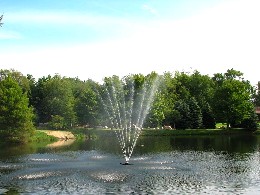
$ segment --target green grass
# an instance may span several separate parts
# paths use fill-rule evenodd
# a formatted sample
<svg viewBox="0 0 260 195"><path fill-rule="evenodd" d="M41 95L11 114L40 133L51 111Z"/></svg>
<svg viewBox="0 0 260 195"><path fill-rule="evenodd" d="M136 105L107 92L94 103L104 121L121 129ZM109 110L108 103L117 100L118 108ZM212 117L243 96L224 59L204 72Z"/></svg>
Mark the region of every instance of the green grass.
<svg viewBox="0 0 260 195"><path fill-rule="evenodd" d="M238 134L246 134L251 133L251 132L245 129L233 128L235 129L229 129L217 128L215 129L196 129L176 130L165 130L163 129L159 130L147 129L143 129L141 135L145 136L148 135L159 135L163 136L174 135L211 135ZM84 136L87 134L92 135L90 134L94 134L97 132L105 132L112 131L109 129L72 129L74 130L70 130L75 136L79 135L80 136ZM221 122L219 126L222 127L223 125ZM259 133L260 135L260 131L259 129Z"/></svg>
<svg viewBox="0 0 260 195"><path fill-rule="evenodd" d="M225 123L216 123L216 129L222 129L227 127L227 124Z"/></svg>
<svg viewBox="0 0 260 195"><path fill-rule="evenodd" d="M145 136L154 135L168 136L171 135L175 136L182 135L224 135L241 134L247 134L251 133L251 132L244 129L195 129L177 130L155 130L143 129L141 135Z"/></svg>
<svg viewBox="0 0 260 195"><path fill-rule="evenodd" d="M58 140L58 139L52 136L50 136L43 132L36 130L33 135L33 136L30 137L29 142L53 142Z"/></svg>
<svg viewBox="0 0 260 195"><path fill-rule="evenodd" d="M245 129L233 128L235 129L226 129L226 124L222 123L218 123L217 125L216 123L216 129L196 129L176 130L161 130L143 129L141 135L144 136L155 135L166 136L170 136L189 135L187 136L196 135L222 135L243 134L249 134L253 132L247 130ZM81 140L86 138L86 136L95 137L95 133L105 131L103 132L108 132L112 130L108 129L97 129L87 128L89 129L81 128L77 128L73 129L67 130L74 134L77 140ZM260 134L260 129L252 133L256 134ZM48 135L41 135L39 139L43 139L44 137Z"/></svg>

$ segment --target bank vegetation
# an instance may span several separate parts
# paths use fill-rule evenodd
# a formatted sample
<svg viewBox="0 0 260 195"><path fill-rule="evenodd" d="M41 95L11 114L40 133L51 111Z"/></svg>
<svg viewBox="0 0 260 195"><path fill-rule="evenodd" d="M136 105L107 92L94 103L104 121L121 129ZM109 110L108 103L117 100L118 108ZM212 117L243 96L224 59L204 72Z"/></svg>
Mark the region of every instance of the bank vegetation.
<svg viewBox="0 0 260 195"><path fill-rule="evenodd" d="M49 75L36 79L31 75L24 75L18 71L14 70L0 70L0 140L9 142L28 142L31 137L35 135L35 129L50 129L57 130L80 129L104 127L111 129L110 124L100 97L105 88L111 79L124 83L128 79L133 79L134 87L138 89L144 84L146 80L151 80L159 76L160 83L156 91L155 97L144 124L144 128L149 129L155 129L165 127L169 127L176 130L193 129L191 131L211 129L218 129L216 123L225 124L226 129L244 128L248 131L255 131L257 128L257 122L259 119L255 111L255 107L260 106L260 95L258 87L254 86L247 80L243 78L243 73L234 69L230 69L223 73L217 73L212 76L204 75L197 71L191 72L167 72L162 75L153 72L147 75L138 74L128 75L122 78L115 76L104 78L104 83L99 83L92 80L81 80L78 78L73 78L63 77L59 74L52 76ZM135 93L140 93L137 89Z"/></svg>

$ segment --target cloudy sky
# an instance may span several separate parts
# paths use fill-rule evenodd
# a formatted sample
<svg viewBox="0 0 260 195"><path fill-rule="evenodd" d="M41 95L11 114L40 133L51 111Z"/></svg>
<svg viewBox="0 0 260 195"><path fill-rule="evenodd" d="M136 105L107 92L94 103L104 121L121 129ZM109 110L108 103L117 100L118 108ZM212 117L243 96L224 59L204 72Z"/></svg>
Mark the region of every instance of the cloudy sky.
<svg viewBox="0 0 260 195"><path fill-rule="evenodd" d="M130 73L138 73L147 74L154 70L159 73L181 71L190 72L197 70L203 74L223 73L232 68L242 71L246 80L250 80L252 84L256 84L260 79L258 68L260 64L260 0L254 0L72 0L0 0L0 15L4 14L3 20L4 24L0 29L0 69L15 69L25 74L31 74L36 78L57 73L63 76L78 77L83 80L90 79L100 81L106 76L116 75L124 76Z"/></svg>

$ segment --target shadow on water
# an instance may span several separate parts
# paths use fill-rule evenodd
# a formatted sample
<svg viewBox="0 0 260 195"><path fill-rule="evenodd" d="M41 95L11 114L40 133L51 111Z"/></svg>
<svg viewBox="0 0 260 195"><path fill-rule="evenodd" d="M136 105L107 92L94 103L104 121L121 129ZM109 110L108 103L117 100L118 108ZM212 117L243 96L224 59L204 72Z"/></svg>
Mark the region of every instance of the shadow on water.
<svg viewBox="0 0 260 195"><path fill-rule="evenodd" d="M160 193L169 194L184 193L207 194L257 194L260 190L260 169L258 165L260 158L259 154L260 136L254 136L188 136L184 137L180 136L141 136L139 139L131 159L132 166L122 166L123 158L116 139L112 131L104 133L97 133L93 139L89 139L85 141L76 141L70 145L66 145L63 147L24 146L14 147L1 147L0 152L0 194L15 193L36 194L156 194Z"/></svg>

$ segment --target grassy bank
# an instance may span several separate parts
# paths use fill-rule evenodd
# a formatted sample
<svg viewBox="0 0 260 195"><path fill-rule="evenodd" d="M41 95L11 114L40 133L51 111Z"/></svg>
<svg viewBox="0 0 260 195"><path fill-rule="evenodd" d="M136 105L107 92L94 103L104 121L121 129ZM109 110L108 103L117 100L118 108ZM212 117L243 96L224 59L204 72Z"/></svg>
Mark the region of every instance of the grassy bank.
<svg viewBox="0 0 260 195"><path fill-rule="evenodd" d="M242 134L249 134L253 133L249 131L244 129L195 129L177 130L153 130L146 129L142 130L142 135L145 136L153 135L170 136L189 135L225 135Z"/></svg>
<svg viewBox="0 0 260 195"><path fill-rule="evenodd" d="M45 133L41 131L36 130L33 135L33 136L30 137L29 142L53 142L59 140L56 137L48 135Z"/></svg>
<svg viewBox="0 0 260 195"><path fill-rule="evenodd" d="M160 129L162 130L143 129L141 133L141 136L157 136L155 135L162 136L188 136L197 135L195 136L204 135L225 135L246 134L251 134L260 135L260 130L258 130L254 132L249 131L245 129L196 129L176 130L168 130ZM96 129L88 128L90 129L80 128L76 128L78 129L73 129L67 130L70 132L74 135L76 140L80 140L85 139L92 138L96 136L96 133L108 132L113 132L113 130L107 129ZM35 135L31 140L31 141L36 142L44 140L55 141L58 139L56 138L48 135L42 131L37 130ZM63 130L58 130L61 131Z"/></svg>
<svg viewBox="0 0 260 195"><path fill-rule="evenodd" d="M245 129L196 129L176 130L163 130L165 129L157 130L147 129L143 129L141 135L145 136L154 135L168 136L189 135L223 135L242 134L250 134L254 133L256 134L260 134L260 130L253 132L249 131ZM76 136L82 136L80 137L87 135L95 134L95 132L108 132L112 130L108 129L71 129L73 130L69 130Z"/></svg>

